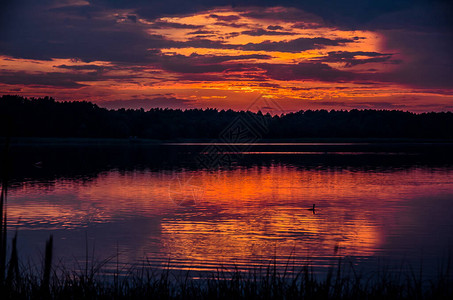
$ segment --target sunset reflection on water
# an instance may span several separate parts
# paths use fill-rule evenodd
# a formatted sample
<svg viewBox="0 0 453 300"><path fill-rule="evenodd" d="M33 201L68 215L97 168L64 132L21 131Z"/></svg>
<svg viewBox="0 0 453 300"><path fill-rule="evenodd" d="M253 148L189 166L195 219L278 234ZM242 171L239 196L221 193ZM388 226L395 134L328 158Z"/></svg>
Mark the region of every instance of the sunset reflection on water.
<svg viewBox="0 0 453 300"><path fill-rule="evenodd" d="M147 170L121 171L113 169L99 174L90 180L60 179L49 182L28 181L18 184L11 190L8 206L8 214L12 230L17 227L29 252L36 248L34 241L51 233L56 236L57 254L65 259L84 256L85 246L82 237L85 231L100 252L99 257L111 255L119 249L122 262L135 263L144 260L157 266L166 265L169 260L175 269L214 270L219 266L235 266L244 269L274 260L283 265L290 261L296 266L309 262L317 266L323 266L340 257L355 257L362 258L384 255L406 254L421 245L419 241L424 239L426 253L437 250L451 242L452 236L447 216L451 215L450 208L439 209L432 206L435 201L451 203L453 196L453 171L447 167L439 169L415 167L403 169L372 170L348 168L305 168L275 163L267 166L238 167L217 171L183 169L175 171L166 170L154 171ZM433 238L433 232L440 232L441 238ZM316 204L315 214L307 209ZM431 217L426 219L427 209Z"/></svg>

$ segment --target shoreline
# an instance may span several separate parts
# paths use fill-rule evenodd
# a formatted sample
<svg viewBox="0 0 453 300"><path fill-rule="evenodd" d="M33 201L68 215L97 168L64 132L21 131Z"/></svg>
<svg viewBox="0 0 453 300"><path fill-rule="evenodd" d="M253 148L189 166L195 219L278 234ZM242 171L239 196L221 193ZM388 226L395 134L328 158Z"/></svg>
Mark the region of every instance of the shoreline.
<svg viewBox="0 0 453 300"><path fill-rule="evenodd" d="M154 145L177 146L190 146L216 144L241 144L241 142L235 143L229 143L219 139L181 139L161 140L141 138L134 139L124 138L88 138L66 137L10 137L10 146L25 146L30 145L34 146L45 145L65 146L74 145L102 145L106 146L127 145ZM324 144L334 143L343 144L437 144L453 144L453 139L436 139L414 138L326 138L305 138L283 139L261 139L255 142L245 144L265 146L268 145L291 146L291 145L315 143ZM7 137L0 137L0 144L5 144Z"/></svg>

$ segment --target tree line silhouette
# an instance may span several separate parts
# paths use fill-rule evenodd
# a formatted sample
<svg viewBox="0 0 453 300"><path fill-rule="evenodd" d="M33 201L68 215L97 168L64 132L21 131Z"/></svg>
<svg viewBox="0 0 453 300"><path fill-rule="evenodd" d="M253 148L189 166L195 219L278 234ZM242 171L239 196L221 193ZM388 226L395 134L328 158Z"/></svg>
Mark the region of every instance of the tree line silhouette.
<svg viewBox="0 0 453 300"><path fill-rule="evenodd" d="M430 138L453 139L453 113L447 112L414 113L395 110L308 110L274 116L267 114L228 110L206 109L167 109L155 108L148 111L141 109L123 109L110 110L86 101L60 102L50 97L28 99L20 96L5 95L0 98L0 136L35 137L84 137L127 138L131 136L161 140L178 139L217 139L238 120L243 120L242 127L257 131L260 138L274 139L279 138L289 139L319 137L344 138Z"/></svg>

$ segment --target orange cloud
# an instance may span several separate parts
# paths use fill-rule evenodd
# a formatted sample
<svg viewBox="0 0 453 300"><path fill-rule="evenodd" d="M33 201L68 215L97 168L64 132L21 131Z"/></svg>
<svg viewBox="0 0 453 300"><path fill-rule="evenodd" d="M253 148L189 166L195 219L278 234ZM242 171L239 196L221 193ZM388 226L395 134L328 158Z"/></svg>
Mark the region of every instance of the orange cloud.
<svg viewBox="0 0 453 300"><path fill-rule="evenodd" d="M90 100L102 105L114 101L125 101L137 99L153 99L153 95L171 93L175 98L191 102L191 107L205 107L244 109L248 106L250 95L264 95L278 101L287 110L297 110L311 108L324 108L347 109L357 107L382 108L385 103L392 103L393 107L415 111L436 110L448 110L451 102L453 91L446 89L427 90L407 85L405 80L399 80L397 75L406 71L405 66L411 63L411 57L399 49L389 47L384 32L368 30L346 30L325 24L322 19L294 8L276 7L261 9L251 7L242 9L222 8L177 16L144 19L128 10L102 14L97 17L117 20L116 29L142 31L149 41L148 45L134 45L134 49L140 49L139 61L131 61L128 52L127 61L103 60L85 61L73 58L29 59L0 56L0 88L6 93L34 96L51 95L60 100ZM426 95L431 95L430 106L420 106ZM175 107L173 102L169 102L169 107Z"/></svg>

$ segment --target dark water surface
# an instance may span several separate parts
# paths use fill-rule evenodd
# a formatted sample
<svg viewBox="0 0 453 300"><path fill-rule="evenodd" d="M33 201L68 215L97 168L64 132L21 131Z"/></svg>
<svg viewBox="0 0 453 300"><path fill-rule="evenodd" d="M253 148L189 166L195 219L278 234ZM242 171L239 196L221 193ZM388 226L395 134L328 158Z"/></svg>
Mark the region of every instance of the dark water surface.
<svg viewBox="0 0 453 300"><path fill-rule="evenodd" d="M169 266L176 269L212 271L219 267L247 269L274 261L283 269L289 260L295 268L308 262L321 271L341 258L366 266L379 260L395 266L405 262L423 266L427 272L433 271L448 255L453 244L453 173L452 144L393 144L341 143L319 144L269 143L228 145L186 143L161 145L24 145L11 147L12 165L8 204L9 236L18 230L19 255L39 265L46 238L53 234L57 260L68 266L85 261L88 247L90 259L100 261L108 257L114 257L105 267L113 269L117 264L145 264L160 268ZM316 204L315 213L307 210Z"/></svg>

